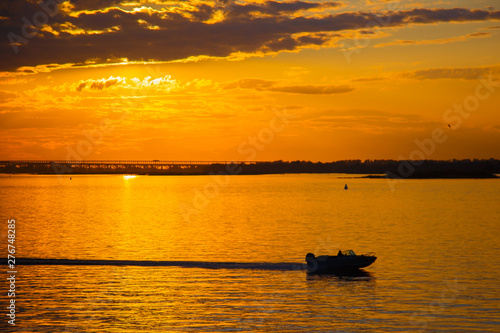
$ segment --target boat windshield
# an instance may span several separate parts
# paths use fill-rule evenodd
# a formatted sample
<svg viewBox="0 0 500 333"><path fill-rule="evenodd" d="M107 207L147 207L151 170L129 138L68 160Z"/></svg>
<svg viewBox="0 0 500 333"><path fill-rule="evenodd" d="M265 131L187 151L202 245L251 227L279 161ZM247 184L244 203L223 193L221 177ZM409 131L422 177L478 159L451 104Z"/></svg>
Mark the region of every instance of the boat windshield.
<svg viewBox="0 0 500 333"><path fill-rule="evenodd" d="M341 255L348 256L354 256L356 255L353 250L347 250L340 252L343 254Z"/></svg>

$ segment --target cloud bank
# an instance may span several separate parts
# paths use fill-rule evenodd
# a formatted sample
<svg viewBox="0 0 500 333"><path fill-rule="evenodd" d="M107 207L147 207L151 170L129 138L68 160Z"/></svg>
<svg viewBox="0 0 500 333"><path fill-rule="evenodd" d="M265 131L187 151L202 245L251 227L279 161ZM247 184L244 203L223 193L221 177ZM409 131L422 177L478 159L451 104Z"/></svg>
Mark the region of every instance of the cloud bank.
<svg viewBox="0 0 500 333"><path fill-rule="evenodd" d="M126 60L136 62L159 61L182 61L199 57L226 57L238 55L259 55L287 51L296 51L303 48L331 46L343 31L365 29L369 27L396 27L412 24L432 24L444 22L463 22L500 20L500 10L455 8L447 9L421 9L375 12L348 12L330 13L342 9L341 2L290 1L286 2L268 1L242 3L231 1L158 1L140 2L152 7L133 7L119 0L107 1L92 0L84 1L62 1L50 0L40 3L33 1L5 1L0 10L1 19L0 34L5 37L0 40L0 71L18 71L27 73L39 71L36 66L54 64L54 69L63 64L67 66L114 63Z"/></svg>

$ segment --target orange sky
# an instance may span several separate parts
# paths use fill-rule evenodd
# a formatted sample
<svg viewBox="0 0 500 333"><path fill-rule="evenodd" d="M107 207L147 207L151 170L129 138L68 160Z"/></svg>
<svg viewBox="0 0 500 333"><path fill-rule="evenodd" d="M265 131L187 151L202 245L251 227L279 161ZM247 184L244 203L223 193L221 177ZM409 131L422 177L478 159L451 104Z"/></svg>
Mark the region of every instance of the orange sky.
<svg viewBox="0 0 500 333"><path fill-rule="evenodd" d="M49 0L41 4L34 0L0 4L1 35L0 50L0 159L149 159L172 160L276 160L405 159L500 158L500 40L500 12L495 1L292 1L211 1L205 0L169 1L63 1Z"/></svg>

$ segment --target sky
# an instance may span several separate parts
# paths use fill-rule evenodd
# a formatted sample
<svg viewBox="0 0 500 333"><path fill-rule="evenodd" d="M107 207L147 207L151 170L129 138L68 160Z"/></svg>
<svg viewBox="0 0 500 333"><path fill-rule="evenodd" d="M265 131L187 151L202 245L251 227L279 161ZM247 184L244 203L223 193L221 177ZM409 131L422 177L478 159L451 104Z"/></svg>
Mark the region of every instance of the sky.
<svg viewBox="0 0 500 333"><path fill-rule="evenodd" d="M351 159L477 159L500 158L500 5L497 0L415 1L360 0L356 1L175 0L71 0L1 1L0 10L0 160L30 159L69 160L154 160L245 161L293 160L328 161Z"/></svg>

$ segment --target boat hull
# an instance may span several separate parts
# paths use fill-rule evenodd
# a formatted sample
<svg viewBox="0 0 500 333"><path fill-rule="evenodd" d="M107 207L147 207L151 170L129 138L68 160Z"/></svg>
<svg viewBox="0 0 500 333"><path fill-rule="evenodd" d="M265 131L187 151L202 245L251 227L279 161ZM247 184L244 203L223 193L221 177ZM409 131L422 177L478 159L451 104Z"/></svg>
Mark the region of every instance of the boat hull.
<svg viewBox="0 0 500 333"><path fill-rule="evenodd" d="M354 255L356 256L325 256L313 257L315 256L306 257L306 260L308 268L308 273L315 274L332 273L344 271L357 270L361 268L366 267L372 264L378 257L372 256Z"/></svg>

